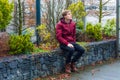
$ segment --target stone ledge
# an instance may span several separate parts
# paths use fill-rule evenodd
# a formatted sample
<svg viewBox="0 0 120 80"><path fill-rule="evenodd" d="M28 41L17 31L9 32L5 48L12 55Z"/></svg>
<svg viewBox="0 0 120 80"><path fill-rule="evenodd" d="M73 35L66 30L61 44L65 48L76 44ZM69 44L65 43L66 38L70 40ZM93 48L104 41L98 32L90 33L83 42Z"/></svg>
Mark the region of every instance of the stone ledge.
<svg viewBox="0 0 120 80"><path fill-rule="evenodd" d="M5 58L1 58L0 61L0 80L31 80L38 77L44 77L48 75L52 75L58 73L63 72L64 68L65 60L65 58L63 54L66 54L59 49L55 50L51 51L53 52L41 54L28 55L14 56ZM114 58L116 53L115 51L116 47L116 40L108 40L110 41L106 41L94 42L87 45L87 50L83 56L79 59L76 65L77 67L86 66L84 65L89 65L98 61L105 60L109 60L110 58Z"/></svg>

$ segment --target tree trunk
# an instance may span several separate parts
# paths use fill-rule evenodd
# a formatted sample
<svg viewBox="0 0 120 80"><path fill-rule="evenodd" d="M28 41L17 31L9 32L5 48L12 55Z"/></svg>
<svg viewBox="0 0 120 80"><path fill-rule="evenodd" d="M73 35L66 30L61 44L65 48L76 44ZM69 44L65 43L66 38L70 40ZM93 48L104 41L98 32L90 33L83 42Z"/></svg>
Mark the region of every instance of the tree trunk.
<svg viewBox="0 0 120 80"><path fill-rule="evenodd" d="M66 0L66 10L72 2L71 0Z"/></svg>
<svg viewBox="0 0 120 80"><path fill-rule="evenodd" d="M102 11L103 5L102 4L102 0L100 0L99 9L99 23L101 23L102 17Z"/></svg>
<svg viewBox="0 0 120 80"><path fill-rule="evenodd" d="M22 9L20 0L18 0L19 10L19 30L18 34L21 35L22 33Z"/></svg>

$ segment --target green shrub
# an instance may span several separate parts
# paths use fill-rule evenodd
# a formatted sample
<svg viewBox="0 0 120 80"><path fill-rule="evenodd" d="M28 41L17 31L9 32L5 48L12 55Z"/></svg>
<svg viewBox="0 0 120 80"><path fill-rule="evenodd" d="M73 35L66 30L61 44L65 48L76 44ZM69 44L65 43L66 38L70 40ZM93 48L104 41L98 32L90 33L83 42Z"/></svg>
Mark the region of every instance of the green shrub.
<svg viewBox="0 0 120 80"><path fill-rule="evenodd" d="M73 3L70 5L69 4L68 10L71 10L71 12L73 16L73 18L77 24L77 30L79 30L83 29L84 24L82 19L86 14L84 4L80 1Z"/></svg>
<svg viewBox="0 0 120 80"><path fill-rule="evenodd" d="M84 24L82 19L86 14L84 4L82 3L83 2L78 0L77 2L70 4L68 8L66 9L71 10L72 16L73 16L73 20L75 20L76 24L76 33L78 34L82 32L84 28Z"/></svg>
<svg viewBox="0 0 120 80"><path fill-rule="evenodd" d="M79 40L79 39L84 33L84 25L83 21L78 21L80 22L76 23L76 39Z"/></svg>
<svg viewBox="0 0 120 80"><path fill-rule="evenodd" d="M79 21L76 25L77 32L81 32L84 28L84 24L83 21Z"/></svg>
<svg viewBox="0 0 120 80"><path fill-rule="evenodd" d="M105 34L107 36L115 36L116 34L116 24L115 19L113 19L109 20L111 19L107 20L106 24L105 25L102 29L104 35Z"/></svg>
<svg viewBox="0 0 120 80"><path fill-rule="evenodd" d="M51 34L47 28L45 24L41 24L41 25L37 27L39 28L37 28L39 32L39 35L41 39L40 46L39 47L45 50L48 50L53 49L58 46L58 42L57 41L54 37L55 36Z"/></svg>
<svg viewBox="0 0 120 80"><path fill-rule="evenodd" d="M98 23L94 25L90 23L88 23L86 27L86 33L89 38L94 40L98 41L102 39L102 34L101 25L102 24Z"/></svg>
<svg viewBox="0 0 120 80"><path fill-rule="evenodd" d="M13 4L8 1L10 0L0 0L0 30L5 28L9 23L12 18L12 15L11 14L13 10Z"/></svg>
<svg viewBox="0 0 120 80"><path fill-rule="evenodd" d="M78 22L83 19L81 18L86 15L84 4L80 1L79 1L75 3L71 3L73 4L69 5L68 10L71 10L74 20L75 18L77 23Z"/></svg>
<svg viewBox="0 0 120 80"><path fill-rule="evenodd" d="M46 25L44 24L40 24L42 25L38 26L38 28L37 28L39 32L39 35L41 39L42 40L40 41L45 43L50 41L51 34L50 33L47 29Z"/></svg>
<svg viewBox="0 0 120 80"><path fill-rule="evenodd" d="M33 47L34 47L31 41L30 40L30 35L12 35L10 36L9 45L10 49L9 54L26 54L31 52L32 50L33 52Z"/></svg>

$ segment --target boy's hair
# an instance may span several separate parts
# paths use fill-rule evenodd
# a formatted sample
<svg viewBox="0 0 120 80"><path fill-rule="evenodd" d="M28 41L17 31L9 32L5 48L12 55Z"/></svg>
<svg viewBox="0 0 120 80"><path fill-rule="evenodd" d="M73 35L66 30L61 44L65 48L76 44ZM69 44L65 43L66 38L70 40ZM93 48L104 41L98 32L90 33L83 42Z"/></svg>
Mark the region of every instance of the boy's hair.
<svg viewBox="0 0 120 80"><path fill-rule="evenodd" d="M67 15L68 12L72 12L69 10L64 10L62 13L62 15L63 17Z"/></svg>

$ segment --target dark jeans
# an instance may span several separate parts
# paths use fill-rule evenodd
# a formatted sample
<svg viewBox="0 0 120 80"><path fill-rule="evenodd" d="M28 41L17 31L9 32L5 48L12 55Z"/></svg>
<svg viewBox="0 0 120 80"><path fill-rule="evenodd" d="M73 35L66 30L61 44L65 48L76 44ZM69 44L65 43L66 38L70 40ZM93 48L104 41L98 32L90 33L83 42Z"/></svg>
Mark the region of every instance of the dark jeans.
<svg viewBox="0 0 120 80"><path fill-rule="evenodd" d="M76 43L71 43L74 46L74 48L72 48L62 44L60 46L61 49L65 51L67 51L67 56L66 56L66 64L71 62L76 62L82 55L85 52L84 48L77 44ZM77 51L76 55L72 58L74 52ZM71 58L72 58L72 59Z"/></svg>

